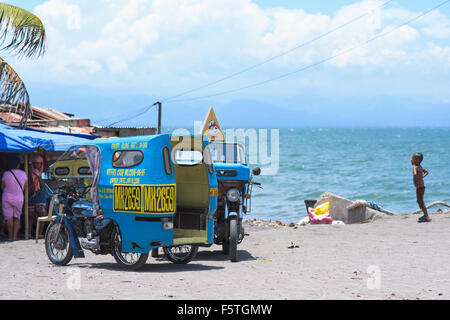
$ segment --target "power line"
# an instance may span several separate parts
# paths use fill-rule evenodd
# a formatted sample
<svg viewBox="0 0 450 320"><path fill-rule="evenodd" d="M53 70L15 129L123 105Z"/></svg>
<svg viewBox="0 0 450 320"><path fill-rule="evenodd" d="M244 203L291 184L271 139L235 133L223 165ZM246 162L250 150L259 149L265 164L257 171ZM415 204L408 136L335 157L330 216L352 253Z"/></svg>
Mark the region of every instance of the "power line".
<svg viewBox="0 0 450 320"><path fill-rule="evenodd" d="M147 106L144 111L141 112L132 117L129 117L123 118L108 125L107 127L111 127L119 123L131 120L136 118L144 114L152 109L156 105L150 105L152 106Z"/></svg>
<svg viewBox="0 0 450 320"><path fill-rule="evenodd" d="M298 45L288 50L277 55L271 57L258 63L227 76L212 82L181 93L161 100L163 102L177 102L180 100L173 101L169 101L176 98L214 85L237 76L244 73L252 70L263 65L288 54L298 49L306 46L337 31L363 18L370 14L375 10L386 6L395 0L390 0L385 2L381 5L339 26L327 32ZM114 122L108 126L114 125L118 123L126 121L124 117L128 117L129 116L126 114L101 119L94 122L103 122L121 117L119 121ZM140 114L130 119L132 119L150 110L148 106L144 108L136 111ZM140 110L144 110L141 113Z"/></svg>
<svg viewBox="0 0 450 320"><path fill-rule="evenodd" d="M336 58L366 45L395 31L419 19L433 11L447 4L450 0L447 0L432 8L425 12L386 32L373 37L366 41L356 46L347 49L327 58L323 59L319 61L296 70L262 81L245 86L234 89L219 92L212 94L196 97L178 100L172 100L165 103L170 103L190 101L198 100L232 93L255 87L274 81L278 80L303 71L314 67Z"/></svg>
<svg viewBox="0 0 450 320"><path fill-rule="evenodd" d="M98 123L107 121L117 119L124 119L124 117L128 117L129 115L129 113L125 113L121 114L105 118L97 120L94 120L94 122ZM144 107L134 111L138 113L148 109L149 107L150 106L146 106Z"/></svg>
<svg viewBox="0 0 450 320"><path fill-rule="evenodd" d="M162 102L170 102L170 100L177 98L182 96L214 85L237 76L261 66L281 57L286 55L298 49L306 46L331 34L365 17L370 14L375 10L386 6L395 0L390 0L385 2L381 5L351 20L327 32L298 45L288 50L277 55L271 57L258 63L227 76L206 84L183 92L167 98L163 99Z"/></svg>

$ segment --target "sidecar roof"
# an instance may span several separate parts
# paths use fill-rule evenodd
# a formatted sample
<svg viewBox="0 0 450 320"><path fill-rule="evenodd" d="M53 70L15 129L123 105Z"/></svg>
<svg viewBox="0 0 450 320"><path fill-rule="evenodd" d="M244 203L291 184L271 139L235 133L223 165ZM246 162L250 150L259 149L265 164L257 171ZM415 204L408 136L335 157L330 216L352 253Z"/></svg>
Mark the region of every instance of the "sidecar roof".
<svg viewBox="0 0 450 320"><path fill-rule="evenodd" d="M95 139L92 144L100 147L108 145L121 144L119 145L130 143L128 144L136 143L139 145L139 143L151 142L156 143L159 139L161 143L166 140L168 136L169 138L176 137L184 137L201 138L205 143L205 145L210 143L207 137L203 135L192 134L184 135L186 134L181 135L171 134L161 134L159 135L153 135L137 136L129 137L107 138L103 138Z"/></svg>
<svg viewBox="0 0 450 320"><path fill-rule="evenodd" d="M144 135L146 136L141 136L123 137L103 138L101 138L94 140L94 144L97 145L103 145L127 142L151 141L162 137L167 135Z"/></svg>

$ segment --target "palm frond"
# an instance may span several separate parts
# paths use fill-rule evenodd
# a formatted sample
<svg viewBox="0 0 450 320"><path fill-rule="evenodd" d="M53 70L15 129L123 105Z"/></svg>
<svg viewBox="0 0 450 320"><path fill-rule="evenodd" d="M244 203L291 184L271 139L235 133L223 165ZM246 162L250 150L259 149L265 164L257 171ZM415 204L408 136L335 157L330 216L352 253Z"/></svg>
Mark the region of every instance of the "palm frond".
<svg viewBox="0 0 450 320"><path fill-rule="evenodd" d="M46 39L46 35L45 28L41 20L34 14L28 11L18 7L2 3L0 3L0 46L4 46L1 49L10 51L12 54L16 54L20 56L33 57L39 57L45 53Z"/></svg>
<svg viewBox="0 0 450 320"><path fill-rule="evenodd" d="M22 116L21 124L26 124L27 119L31 118L32 112L29 96L25 85L19 75L15 71L7 62L0 58L0 105L3 109L8 108L10 112L16 113Z"/></svg>

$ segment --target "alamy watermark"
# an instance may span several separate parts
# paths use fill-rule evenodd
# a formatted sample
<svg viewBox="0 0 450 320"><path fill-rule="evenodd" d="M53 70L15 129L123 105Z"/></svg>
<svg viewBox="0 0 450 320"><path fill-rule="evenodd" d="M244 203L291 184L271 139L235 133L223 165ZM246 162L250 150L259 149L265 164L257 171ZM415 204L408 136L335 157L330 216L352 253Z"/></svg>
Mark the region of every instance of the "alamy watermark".
<svg viewBox="0 0 450 320"><path fill-rule="evenodd" d="M70 5L66 7L67 21L67 28L70 30L77 30L81 29L81 10L79 6L75 5Z"/></svg>
<svg viewBox="0 0 450 320"><path fill-rule="evenodd" d="M248 162L247 164L251 166L259 166L261 169L261 175L265 175L268 176L277 174L280 166L280 129L270 129L264 128L260 129L252 128L230 128L224 130L225 141L228 143L236 143L240 144L244 147ZM186 136L190 134L189 130L181 128L173 130L172 134L175 136ZM194 121L194 133L197 134L201 132L202 122L198 121Z"/></svg>
<svg viewBox="0 0 450 320"><path fill-rule="evenodd" d="M369 275L367 281L367 288L370 290L379 290L381 287L381 270L379 266L375 265L370 265L367 269L367 274Z"/></svg>
<svg viewBox="0 0 450 320"><path fill-rule="evenodd" d="M67 268L67 272L69 275L66 281L67 289L70 290L79 290L81 287L81 272L80 268L76 267L69 267L71 268Z"/></svg>

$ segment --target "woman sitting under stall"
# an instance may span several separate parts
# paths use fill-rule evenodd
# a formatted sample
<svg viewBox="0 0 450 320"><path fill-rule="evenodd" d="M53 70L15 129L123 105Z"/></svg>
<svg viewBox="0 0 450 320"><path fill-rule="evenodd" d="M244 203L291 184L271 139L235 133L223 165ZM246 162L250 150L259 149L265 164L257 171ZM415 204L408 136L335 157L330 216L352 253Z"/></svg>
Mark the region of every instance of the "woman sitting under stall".
<svg viewBox="0 0 450 320"><path fill-rule="evenodd" d="M29 204L29 213L30 221L34 224L38 217L45 216L47 212L46 210L47 196L42 178L42 176L44 165L44 160L42 156L38 154L34 154L32 158L32 164L30 181ZM43 230L44 224L40 224L39 233L39 238L43 238Z"/></svg>

